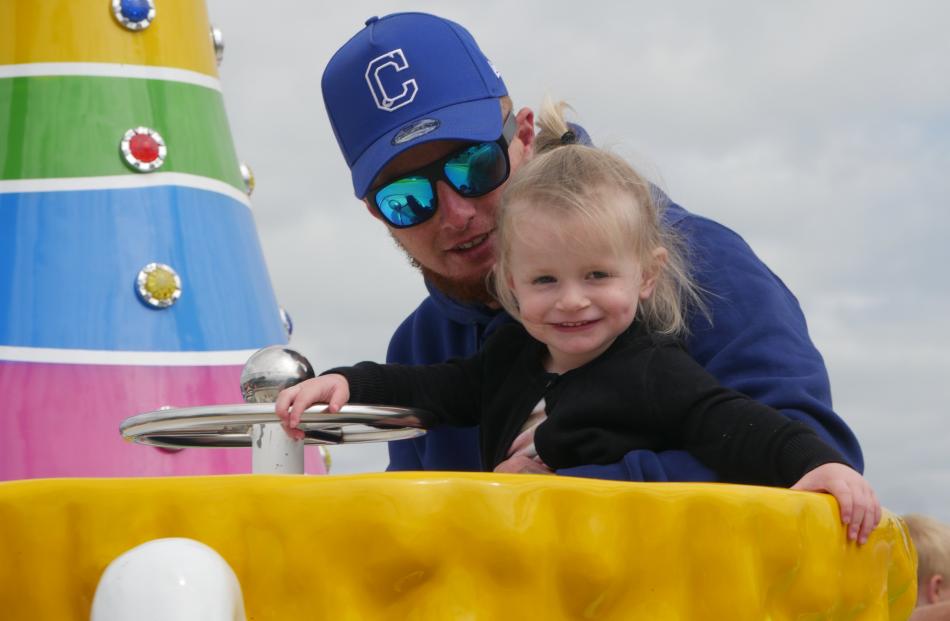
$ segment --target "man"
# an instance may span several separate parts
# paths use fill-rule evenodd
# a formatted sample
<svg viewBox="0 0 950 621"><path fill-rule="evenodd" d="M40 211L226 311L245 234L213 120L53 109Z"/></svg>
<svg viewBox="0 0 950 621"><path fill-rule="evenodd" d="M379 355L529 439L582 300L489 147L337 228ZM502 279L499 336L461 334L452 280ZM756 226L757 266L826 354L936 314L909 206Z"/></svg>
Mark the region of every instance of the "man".
<svg viewBox="0 0 950 621"><path fill-rule="evenodd" d="M351 173L355 194L365 202L370 214L382 222L422 272L430 295L398 328L389 346L388 362L426 364L473 354L496 328L512 320L490 297L484 279L494 262L494 220L504 182L533 153L534 115L529 108L514 110L500 75L465 29L451 21L420 13L406 13L371 19L330 60L321 83L329 118ZM689 352L722 383L813 426L861 472L864 462L855 436L831 409L829 379L820 355L811 342L797 300L734 232L669 202L665 218L687 241L699 285L707 292L712 323L697 315L690 322ZM477 429L435 429L421 439L390 443L391 470L480 470ZM616 464L571 468L559 474L630 480L714 480L716 475L683 450L655 452L638 449ZM483 165L487 157L495 166Z"/></svg>

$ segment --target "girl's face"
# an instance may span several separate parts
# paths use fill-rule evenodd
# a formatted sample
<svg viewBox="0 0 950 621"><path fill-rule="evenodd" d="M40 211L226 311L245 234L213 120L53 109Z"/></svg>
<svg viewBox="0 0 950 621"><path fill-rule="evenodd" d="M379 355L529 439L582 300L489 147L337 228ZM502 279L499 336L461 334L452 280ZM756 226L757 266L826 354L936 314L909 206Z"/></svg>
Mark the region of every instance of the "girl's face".
<svg viewBox="0 0 950 621"><path fill-rule="evenodd" d="M563 233L563 226L571 223L546 221L538 217L511 242L508 282L518 303L521 322L533 337L547 345L549 357L544 366L549 372L562 373L587 363L603 353L633 322L639 302L648 298L654 292L655 274L644 274L639 257L634 250L616 256L608 250L599 250L595 243L570 244ZM661 247L653 255L661 261L666 252Z"/></svg>

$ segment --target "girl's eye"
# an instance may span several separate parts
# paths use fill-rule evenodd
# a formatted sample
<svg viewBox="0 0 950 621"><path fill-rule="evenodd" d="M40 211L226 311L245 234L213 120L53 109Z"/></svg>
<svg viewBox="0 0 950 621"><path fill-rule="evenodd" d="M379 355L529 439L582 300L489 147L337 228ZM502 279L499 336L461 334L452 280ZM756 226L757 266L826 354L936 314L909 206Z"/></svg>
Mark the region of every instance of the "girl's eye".
<svg viewBox="0 0 950 621"><path fill-rule="evenodd" d="M602 279L607 278L611 275L605 271L599 271L595 270L588 274L588 278L593 279Z"/></svg>
<svg viewBox="0 0 950 621"><path fill-rule="evenodd" d="M545 275L537 277L532 280L532 284L538 285L543 284L548 284L556 282L554 276Z"/></svg>

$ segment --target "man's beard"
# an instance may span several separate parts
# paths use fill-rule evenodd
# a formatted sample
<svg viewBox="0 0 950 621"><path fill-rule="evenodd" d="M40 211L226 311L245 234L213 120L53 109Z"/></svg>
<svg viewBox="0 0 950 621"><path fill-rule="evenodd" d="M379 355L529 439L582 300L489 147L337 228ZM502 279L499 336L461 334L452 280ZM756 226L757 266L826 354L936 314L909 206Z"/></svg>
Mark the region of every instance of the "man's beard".
<svg viewBox="0 0 950 621"><path fill-rule="evenodd" d="M477 279L461 281L449 278L430 269L420 264L399 241L394 235L393 239L406 255L411 265L419 269L425 279L443 293L457 301L467 304L479 303L494 308L498 308L498 303L489 291L487 280L487 274Z"/></svg>
<svg viewBox="0 0 950 621"><path fill-rule="evenodd" d="M497 302L489 292L485 277L470 281L460 281L451 279L435 272L413 260L412 263L418 267L426 280L446 295L460 302L468 304L477 303L493 307L497 306Z"/></svg>

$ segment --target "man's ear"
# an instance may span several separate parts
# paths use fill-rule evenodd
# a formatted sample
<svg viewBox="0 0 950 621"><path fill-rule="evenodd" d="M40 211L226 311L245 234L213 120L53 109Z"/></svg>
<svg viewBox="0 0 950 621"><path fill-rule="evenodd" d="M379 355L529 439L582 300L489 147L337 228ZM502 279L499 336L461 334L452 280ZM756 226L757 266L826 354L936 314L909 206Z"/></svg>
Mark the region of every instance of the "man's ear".
<svg viewBox="0 0 950 621"><path fill-rule="evenodd" d="M662 247L658 247L652 253L648 264L643 267L642 281L639 296L641 300L645 300L652 296L655 290L657 281L665 267L668 257L668 253L666 249Z"/></svg>
<svg viewBox="0 0 950 621"><path fill-rule="evenodd" d="M525 158L530 158L533 154L533 144L535 136L534 117L533 111L529 107L524 107L516 114L517 128L515 136L524 146L524 154Z"/></svg>
<svg viewBox="0 0 950 621"><path fill-rule="evenodd" d="M382 216L378 211L378 210L374 208L368 199L363 199L362 201L364 205L370 214L375 218L381 221L385 222Z"/></svg>

